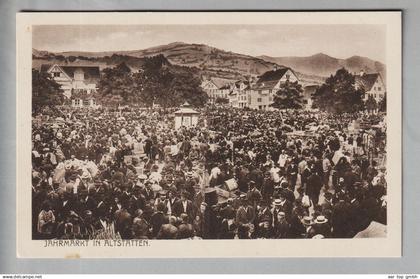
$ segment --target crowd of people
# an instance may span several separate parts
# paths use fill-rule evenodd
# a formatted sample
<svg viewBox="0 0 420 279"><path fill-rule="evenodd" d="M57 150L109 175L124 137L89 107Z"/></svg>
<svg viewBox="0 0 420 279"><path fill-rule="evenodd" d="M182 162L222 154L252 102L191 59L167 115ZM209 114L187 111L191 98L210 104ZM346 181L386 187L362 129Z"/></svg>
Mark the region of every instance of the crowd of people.
<svg viewBox="0 0 420 279"><path fill-rule="evenodd" d="M64 108L33 116L32 143L32 230L34 239L239 239L280 238L351 238L368 227L372 221L386 225L386 127L383 115L350 114L336 115L318 112L290 111L262 111L217 107L200 108L199 125L174 129L173 110L156 109L96 110ZM362 128L353 123L365 123Z"/></svg>

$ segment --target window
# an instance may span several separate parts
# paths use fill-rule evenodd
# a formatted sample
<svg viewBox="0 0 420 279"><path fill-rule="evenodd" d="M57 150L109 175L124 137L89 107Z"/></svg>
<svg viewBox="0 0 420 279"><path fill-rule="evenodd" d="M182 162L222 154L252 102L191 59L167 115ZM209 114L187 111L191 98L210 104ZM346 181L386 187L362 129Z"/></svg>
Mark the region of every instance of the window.
<svg viewBox="0 0 420 279"><path fill-rule="evenodd" d="M54 72L53 75L55 77L60 77L60 72Z"/></svg>
<svg viewBox="0 0 420 279"><path fill-rule="evenodd" d="M257 98L257 102L262 102L262 98Z"/></svg>
<svg viewBox="0 0 420 279"><path fill-rule="evenodd" d="M290 74L286 74L286 80L289 80L290 78Z"/></svg>
<svg viewBox="0 0 420 279"><path fill-rule="evenodd" d="M377 87L377 90L380 91L381 89L381 87Z"/></svg>
<svg viewBox="0 0 420 279"><path fill-rule="evenodd" d="M271 95L269 98L269 101L273 101L273 97Z"/></svg>

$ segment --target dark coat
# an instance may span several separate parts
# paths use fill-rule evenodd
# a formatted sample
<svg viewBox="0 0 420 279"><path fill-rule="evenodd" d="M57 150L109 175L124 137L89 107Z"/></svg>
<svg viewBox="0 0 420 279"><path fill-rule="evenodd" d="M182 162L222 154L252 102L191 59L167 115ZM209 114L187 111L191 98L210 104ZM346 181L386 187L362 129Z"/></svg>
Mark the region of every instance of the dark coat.
<svg viewBox="0 0 420 279"><path fill-rule="evenodd" d="M152 233L153 237L156 237L160 230L162 225L165 224L169 223L169 220L167 216L162 212L155 212L151 217L150 223L152 228Z"/></svg>
<svg viewBox="0 0 420 279"><path fill-rule="evenodd" d="M332 217L331 223L333 231L333 237L338 238L342 238L346 237L349 232L351 227L350 218L350 208L349 204L343 201L339 201L336 205L333 206L332 214L331 219Z"/></svg>
<svg viewBox="0 0 420 279"><path fill-rule="evenodd" d="M172 214L178 217L183 213L186 213L188 216L190 221L192 221L194 218L194 214L195 212L194 207L191 201L187 199L187 203L186 210L184 210L184 206L183 205L182 200L178 200L174 205L172 209Z"/></svg>
<svg viewBox="0 0 420 279"><path fill-rule="evenodd" d="M322 186L323 185L321 177L318 174L314 173L308 177L306 187L306 194L312 199L316 199L319 197Z"/></svg>
<svg viewBox="0 0 420 279"><path fill-rule="evenodd" d="M123 208L124 209L117 210L115 213L115 228L117 232L119 232L122 239L130 239L132 236L131 225L132 227L132 217L130 213L125 209Z"/></svg>
<svg viewBox="0 0 420 279"><path fill-rule="evenodd" d="M290 225L286 220L282 220L276 224L274 229L275 233L275 237L279 239L280 238L287 238L289 234L290 226Z"/></svg>

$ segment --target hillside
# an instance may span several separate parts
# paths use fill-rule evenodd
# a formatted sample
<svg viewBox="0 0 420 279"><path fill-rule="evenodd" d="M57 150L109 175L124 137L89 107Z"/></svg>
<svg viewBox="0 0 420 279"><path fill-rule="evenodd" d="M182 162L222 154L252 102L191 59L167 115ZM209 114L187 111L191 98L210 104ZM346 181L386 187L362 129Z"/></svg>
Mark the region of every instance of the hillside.
<svg viewBox="0 0 420 279"><path fill-rule="evenodd" d="M60 54L56 54L45 52L41 52L46 54L42 56L38 56L33 53L40 53L39 51L35 51L37 52L33 52L32 68L39 69L42 64L52 64L69 65L76 66L74 65L93 66L99 66L100 70L102 70L105 68L113 67L123 62L127 64L133 71L138 71L142 66L144 62L144 58L133 57L125 55L113 54L110 56L98 57L74 56L65 56Z"/></svg>
<svg viewBox="0 0 420 279"><path fill-rule="evenodd" d="M305 74L326 77L334 73L340 68L344 67L350 71L358 73L362 70L369 73L372 72L379 72L384 79L386 72L385 65L377 61L372 60L366 57L355 56L345 59L340 59L332 57L322 53L319 53L314 55L306 57L281 57L259 56L259 58L269 62L285 65Z"/></svg>
<svg viewBox="0 0 420 279"><path fill-rule="evenodd" d="M61 55L65 57L81 57L94 58L100 60L113 55L119 55L128 56L136 58L141 58L155 56L162 53L172 64L198 68L202 70L204 75L235 79L248 75L259 75L274 68L275 64L265 60L246 55L239 54L222 50L202 44L188 44L180 42L175 42L170 44L154 47L142 50L105 52L78 52L74 51L68 52L56 53L56 55Z"/></svg>
<svg viewBox="0 0 420 279"><path fill-rule="evenodd" d="M215 78L227 80L236 80L253 76L258 76L276 67L291 67L304 84L319 84L341 67L345 67L352 72L358 72L362 69L366 72L380 72L385 79L385 66L381 63L365 57L355 56L345 59L338 59L321 53L307 57L275 57L265 56L255 57L223 50L203 44L189 44L181 42L176 42L165 45L157 46L141 50L96 52L85 52L75 51L55 53L33 49L33 67L36 68L45 63L65 63L89 65L99 65L100 68L113 67L124 61L132 70L136 71L142 66L144 58L163 54L171 64L196 68L200 71L202 78Z"/></svg>

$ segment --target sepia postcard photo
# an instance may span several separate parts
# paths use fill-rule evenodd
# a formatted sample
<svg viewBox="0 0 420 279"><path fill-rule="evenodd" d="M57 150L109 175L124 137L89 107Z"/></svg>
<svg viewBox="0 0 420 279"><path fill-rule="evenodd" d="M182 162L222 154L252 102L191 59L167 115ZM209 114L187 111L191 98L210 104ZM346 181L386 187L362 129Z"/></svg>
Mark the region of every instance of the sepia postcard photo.
<svg viewBox="0 0 420 279"><path fill-rule="evenodd" d="M114 258L277 257L401 257L401 112L401 12L172 12L100 13L17 13L17 257L48 258Z"/></svg>

